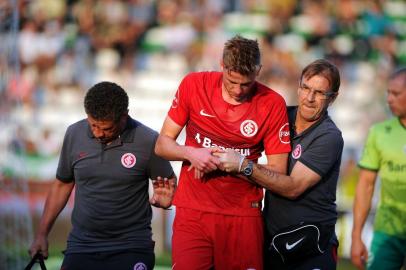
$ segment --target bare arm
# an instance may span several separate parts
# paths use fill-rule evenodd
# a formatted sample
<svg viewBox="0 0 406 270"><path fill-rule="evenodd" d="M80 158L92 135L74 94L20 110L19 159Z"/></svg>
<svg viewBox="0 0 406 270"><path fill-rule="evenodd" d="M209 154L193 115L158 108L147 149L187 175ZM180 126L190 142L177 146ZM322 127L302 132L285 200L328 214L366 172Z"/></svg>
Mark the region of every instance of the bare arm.
<svg viewBox="0 0 406 270"><path fill-rule="evenodd" d="M359 181L357 185L353 208L353 222L352 235L351 254L351 258L354 265L359 269L364 269L364 264L368 258L368 254L367 249L362 239L362 231L370 210L373 195L377 176L377 172L363 169L361 169L359 176Z"/></svg>
<svg viewBox="0 0 406 270"><path fill-rule="evenodd" d="M321 178L319 175L299 161L297 161L290 175L291 176L277 172L262 165L258 164L254 164L253 173L250 178L257 183L267 189L282 196L292 199L296 198L309 188L316 184ZM248 161L244 159L243 168Z"/></svg>
<svg viewBox="0 0 406 270"><path fill-rule="evenodd" d="M155 153L160 156L168 160L189 161L192 165L195 168L206 173L217 169L218 162L218 158L210 154L215 150L210 148L195 148L195 147L179 145L176 140L183 127L174 122L168 115L165 120L159 136L156 143L155 148Z"/></svg>
<svg viewBox="0 0 406 270"><path fill-rule="evenodd" d="M285 174L287 173L288 157L288 153L285 153L281 154L267 155L267 164L263 166L265 166L269 169L273 171L281 174Z"/></svg>
<svg viewBox="0 0 406 270"><path fill-rule="evenodd" d="M48 242L47 238L50 231L56 219L65 206L68 200L72 190L74 186L74 182L66 183L59 180L55 180L52 185L47 197L45 204L44 209L36 235L34 240L30 248L29 252L32 257L38 252L42 252L41 253L44 257L48 257Z"/></svg>
<svg viewBox="0 0 406 270"><path fill-rule="evenodd" d="M286 169L287 159L283 166L283 155L279 155L275 160L279 160L282 164L278 166L272 165L273 161L268 161L267 165L254 164L253 168L253 172L250 180L271 191L291 199L295 199L299 196L306 190L317 183L322 177L299 161L295 165L290 176L286 176ZM220 157L221 167L224 170L228 172L239 173L239 162L242 157L238 152L229 149L222 153L214 154ZM245 159L244 160L241 167L244 168L247 164L249 160ZM285 158L287 158L287 154L285 154Z"/></svg>

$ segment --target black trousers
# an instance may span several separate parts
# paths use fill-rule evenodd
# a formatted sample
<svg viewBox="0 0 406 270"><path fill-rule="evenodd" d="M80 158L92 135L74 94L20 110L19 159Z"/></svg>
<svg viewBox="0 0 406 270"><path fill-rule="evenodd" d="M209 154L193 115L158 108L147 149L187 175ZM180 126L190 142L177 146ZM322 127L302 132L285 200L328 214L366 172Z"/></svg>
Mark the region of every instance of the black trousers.
<svg viewBox="0 0 406 270"><path fill-rule="evenodd" d="M80 253L65 254L61 269L62 270L131 270L153 270L155 263L155 256L153 252L124 251L115 251L113 252Z"/></svg>

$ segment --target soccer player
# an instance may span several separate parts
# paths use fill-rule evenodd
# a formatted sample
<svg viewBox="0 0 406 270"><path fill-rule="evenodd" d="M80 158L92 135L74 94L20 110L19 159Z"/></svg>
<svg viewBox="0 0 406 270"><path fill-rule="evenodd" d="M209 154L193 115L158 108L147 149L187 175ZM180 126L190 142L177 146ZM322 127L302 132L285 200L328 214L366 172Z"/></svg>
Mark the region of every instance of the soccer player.
<svg viewBox="0 0 406 270"><path fill-rule="evenodd" d="M219 159L211 154L219 149L232 148L255 162L264 150L267 157L267 166L281 173L286 173L287 163L287 154L290 150L289 135L285 102L281 96L256 80L261 68L258 41L236 36L225 43L221 64L221 72L206 72L190 73L182 80L162 128L155 149L157 154L169 160L177 160L184 161L181 170L179 186L175 195L176 214L173 227L172 256L173 270L192 269L263 269L263 222L261 216L261 203L263 196L262 188L232 175L217 170ZM183 127L186 127L186 145L179 145L176 140Z"/></svg>
<svg viewBox="0 0 406 270"><path fill-rule="evenodd" d="M74 187L75 187L75 201L72 216L72 229L69 235L61 269L67 270L112 269L153 269L155 260L151 228L152 211L150 203L158 207L166 208L170 206L175 188L176 180L169 162L155 155L154 148L158 134L154 131L128 116L128 97L125 91L115 83L101 82L89 89L83 101L87 118L71 125L66 131L55 180L49 192L36 236L30 250L31 257L40 252L44 257L48 257L48 244L47 237L57 217L65 206ZM156 179L153 184L154 194L149 202L148 193L149 179Z"/></svg>
<svg viewBox="0 0 406 270"><path fill-rule="evenodd" d="M357 186L353 209L354 220L352 232L351 259L354 265L359 269L365 269L365 262L368 270L374 269L399 270L402 266L406 257L406 67L393 73L388 80L387 101L391 110L395 117L372 126L369 132L361 159L358 164L360 168L359 181ZM370 209L376 180L379 173L381 182L380 200L375 218L373 239L369 253L362 239L362 231Z"/></svg>

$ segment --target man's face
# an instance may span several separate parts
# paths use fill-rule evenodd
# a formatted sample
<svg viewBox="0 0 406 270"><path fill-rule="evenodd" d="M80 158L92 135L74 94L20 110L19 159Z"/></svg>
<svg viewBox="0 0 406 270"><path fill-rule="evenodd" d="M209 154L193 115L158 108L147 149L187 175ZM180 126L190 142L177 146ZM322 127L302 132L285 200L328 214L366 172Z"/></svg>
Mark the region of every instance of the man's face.
<svg viewBox="0 0 406 270"><path fill-rule="evenodd" d="M404 83L404 77L400 76L397 77L389 81L388 85L387 96L387 101L390 108L390 109L394 115L404 119L405 117L406 119L406 87Z"/></svg>
<svg viewBox="0 0 406 270"><path fill-rule="evenodd" d="M123 116L119 121L105 120L97 120L92 117L88 115L87 119L90 126L92 132L94 136L98 139L100 143L107 144L111 142L118 137L123 128Z"/></svg>
<svg viewBox="0 0 406 270"><path fill-rule="evenodd" d="M298 112L300 119L310 123L317 121L324 113L329 105L334 99L336 94L333 94L330 90L330 85L328 80L324 77L320 75L316 75L309 78L302 78L298 90Z"/></svg>
<svg viewBox="0 0 406 270"><path fill-rule="evenodd" d="M227 102L232 103L241 103L245 101L249 97L252 92L254 88L255 83L255 79L258 73L257 71L249 76L242 75L237 72L231 71L223 67L223 96Z"/></svg>

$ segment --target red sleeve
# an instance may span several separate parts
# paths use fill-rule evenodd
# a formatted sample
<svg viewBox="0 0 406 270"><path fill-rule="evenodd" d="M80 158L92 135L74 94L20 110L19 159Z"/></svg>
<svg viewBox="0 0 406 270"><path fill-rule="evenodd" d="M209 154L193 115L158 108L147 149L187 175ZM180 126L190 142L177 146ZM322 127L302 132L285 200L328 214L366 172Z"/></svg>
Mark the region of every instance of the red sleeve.
<svg viewBox="0 0 406 270"><path fill-rule="evenodd" d="M180 126L185 126L189 118L190 106L190 96L193 89L190 87L194 84L191 83L190 75L187 75L182 81L179 86L175 96L172 102L171 108L169 109L168 116Z"/></svg>
<svg viewBox="0 0 406 270"><path fill-rule="evenodd" d="M284 153L288 153L291 151L290 140L290 133L288 120L286 106L285 102L281 96L274 104L271 109L271 116L269 120L269 125L264 137L264 144L265 154L267 155Z"/></svg>

